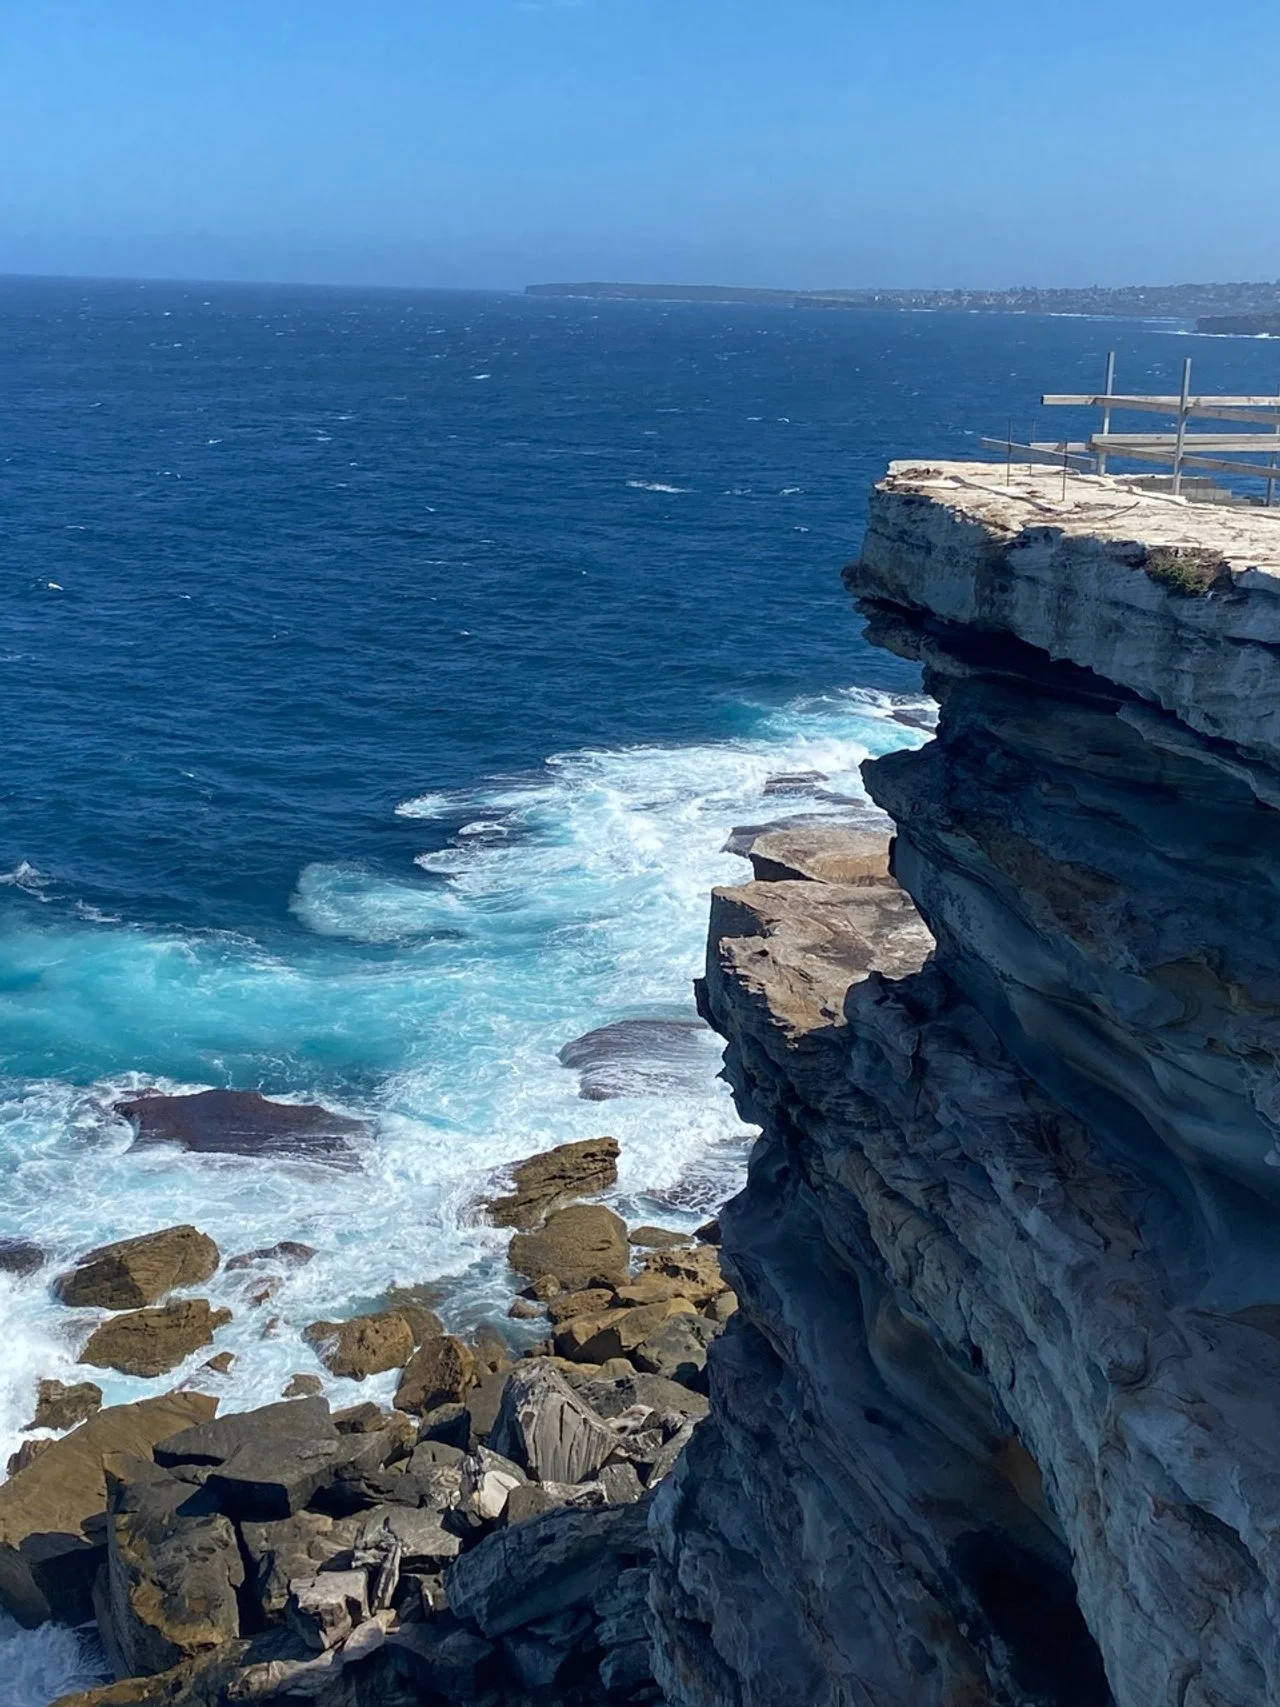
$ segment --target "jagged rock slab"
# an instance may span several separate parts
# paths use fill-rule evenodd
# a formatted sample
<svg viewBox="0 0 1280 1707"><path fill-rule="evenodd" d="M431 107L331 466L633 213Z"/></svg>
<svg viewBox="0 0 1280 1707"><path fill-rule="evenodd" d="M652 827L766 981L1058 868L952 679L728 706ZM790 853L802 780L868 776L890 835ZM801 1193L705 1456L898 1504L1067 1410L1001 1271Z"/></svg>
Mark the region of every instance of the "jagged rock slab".
<svg viewBox="0 0 1280 1707"><path fill-rule="evenodd" d="M219 1265L219 1251L214 1241L191 1225L183 1225L109 1244L85 1254L74 1269L58 1279L54 1289L63 1303L77 1307L97 1307L118 1311L132 1310L155 1305L171 1290L200 1285L212 1277Z"/></svg>
<svg viewBox="0 0 1280 1707"><path fill-rule="evenodd" d="M536 1363L513 1373L506 1382L497 1421L489 1439L494 1450L515 1460L539 1480L575 1484L592 1476L620 1450L619 1438L552 1366Z"/></svg>
<svg viewBox="0 0 1280 1707"><path fill-rule="evenodd" d="M254 1157L299 1157L345 1167L358 1167L358 1144L370 1134L366 1124L318 1106L274 1102L255 1092L214 1090L182 1096L146 1095L115 1105L115 1111L129 1121L135 1132L135 1145L171 1143L198 1154L232 1154Z"/></svg>
<svg viewBox="0 0 1280 1707"><path fill-rule="evenodd" d="M178 1393L102 1410L63 1439L50 1443L40 1455L0 1488L0 1604L23 1624L37 1624L51 1617L74 1625L92 1616L89 1597L93 1575L104 1558L103 1533L93 1525L107 1510L107 1482L104 1462L114 1453L148 1456L154 1442L187 1425L213 1418L218 1401L199 1393Z"/></svg>
<svg viewBox="0 0 1280 1707"><path fill-rule="evenodd" d="M764 832L752 841L748 853L756 881L812 881L857 886L884 885L892 882L889 872L890 832L845 825L813 826Z"/></svg>
<svg viewBox="0 0 1280 1707"><path fill-rule="evenodd" d="M511 1172L512 1192L486 1200L485 1208L489 1219L496 1225L525 1231L539 1226L549 1214L579 1198L597 1195L612 1188L617 1182L618 1141L609 1136L566 1144L513 1165Z"/></svg>
<svg viewBox="0 0 1280 1707"><path fill-rule="evenodd" d="M606 1284L622 1282L629 1270L630 1254L625 1223L615 1213L601 1205L575 1205L553 1214L542 1228L535 1232L515 1234L508 1249L511 1267L535 1280L552 1275L567 1290L585 1289L600 1281Z"/></svg>
<svg viewBox="0 0 1280 1707"><path fill-rule="evenodd" d="M474 1624L490 1639L558 1614L577 1603L600 1597L615 1586L620 1570L648 1559L647 1506L643 1504L594 1509L558 1508L518 1526L496 1531L455 1563L445 1578L449 1604L455 1615Z"/></svg>
<svg viewBox="0 0 1280 1707"><path fill-rule="evenodd" d="M204 1299L181 1299L152 1308L115 1314L93 1332L80 1354L80 1362L102 1368L110 1368L129 1375L152 1378L172 1370L194 1352L211 1343L218 1329L232 1320L231 1310L213 1307Z"/></svg>

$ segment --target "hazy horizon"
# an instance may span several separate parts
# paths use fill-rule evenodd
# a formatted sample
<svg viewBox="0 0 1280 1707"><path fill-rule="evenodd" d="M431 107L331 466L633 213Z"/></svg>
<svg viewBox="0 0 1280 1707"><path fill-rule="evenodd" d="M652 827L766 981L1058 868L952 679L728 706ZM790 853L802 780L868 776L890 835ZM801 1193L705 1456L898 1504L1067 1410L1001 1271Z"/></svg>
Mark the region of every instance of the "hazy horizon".
<svg viewBox="0 0 1280 1707"><path fill-rule="evenodd" d="M942 0L908 0L891 10L844 0L794 0L784 13L760 0L540 0L386 0L369 15L339 0L278 0L266 16L246 0L195 13L147 0L53 0L0 23L0 272L29 276L515 290L531 283L588 280L789 288L987 288L1280 277L1280 233L1259 202L1255 168L1275 151L1273 74L1280 15L1271 0L1241 0L1227 28L1214 28L1191 0L1081 0L1068 19L1003 0L960 10ZM1229 115L1229 123L1196 124L1182 110Z"/></svg>

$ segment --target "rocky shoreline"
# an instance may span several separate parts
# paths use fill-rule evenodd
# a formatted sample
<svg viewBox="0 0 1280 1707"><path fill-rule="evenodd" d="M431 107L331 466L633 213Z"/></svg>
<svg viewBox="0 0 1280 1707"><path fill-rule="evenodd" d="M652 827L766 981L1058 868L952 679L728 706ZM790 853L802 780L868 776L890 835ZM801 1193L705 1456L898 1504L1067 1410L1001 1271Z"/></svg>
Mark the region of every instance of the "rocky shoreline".
<svg viewBox="0 0 1280 1707"><path fill-rule="evenodd" d="M712 1239L655 1227L634 1229L593 1198L616 1184L618 1144L608 1137L565 1145L512 1166L508 1189L480 1206L492 1223L512 1228L513 1323L545 1325L546 1337L523 1352L494 1333L464 1339L410 1292L376 1313L313 1323L303 1336L332 1375L355 1381L398 1370L393 1407L368 1402L333 1413L316 1376L296 1374L279 1403L217 1418L216 1380L190 1376L176 1392L106 1409L96 1382L40 1381L29 1429L59 1433L23 1443L0 1490L0 1606L22 1623L95 1624L117 1682L65 1700L70 1707L311 1699L323 1702L514 1701L632 1702L655 1700L646 1627L649 1503L706 1413L706 1353L735 1310ZM192 1295L224 1265L215 1243L193 1226L177 1226L88 1252L52 1286L63 1305L98 1314L80 1361L156 1379L213 1345L227 1313ZM290 1242L228 1258L227 1269L307 1263L309 1247ZM202 1368L209 1378L226 1372L231 1354L215 1352ZM232 1108L243 1132L246 1099Z"/></svg>

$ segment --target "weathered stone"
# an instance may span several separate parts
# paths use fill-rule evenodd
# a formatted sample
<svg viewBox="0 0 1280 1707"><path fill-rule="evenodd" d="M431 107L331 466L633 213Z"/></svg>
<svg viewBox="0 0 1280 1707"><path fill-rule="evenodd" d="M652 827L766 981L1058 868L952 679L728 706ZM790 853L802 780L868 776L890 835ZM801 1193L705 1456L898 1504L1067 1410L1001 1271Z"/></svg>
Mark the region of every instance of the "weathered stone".
<svg viewBox="0 0 1280 1707"><path fill-rule="evenodd" d="M609 1504L622 1504L633 1503L641 1498L644 1489L633 1464L627 1461L605 1464L599 1471L597 1479Z"/></svg>
<svg viewBox="0 0 1280 1707"><path fill-rule="evenodd" d="M722 1326L736 1313L739 1307L739 1300L732 1291L727 1290L715 1297L706 1307L704 1312L708 1318Z"/></svg>
<svg viewBox="0 0 1280 1707"><path fill-rule="evenodd" d="M357 1145L370 1131L365 1123L336 1114L317 1105L295 1105L271 1101L256 1092L212 1091L172 1097L155 1093L115 1105L115 1110L133 1125L136 1146L167 1142L199 1154L221 1153L260 1157L296 1156L346 1167L358 1166Z"/></svg>
<svg viewBox="0 0 1280 1707"><path fill-rule="evenodd" d="M641 1273L632 1284L642 1286L652 1280L666 1280L673 1289L672 1295L684 1296L696 1305L703 1305L728 1288L721 1270L719 1253L712 1245L704 1244L683 1252L670 1251L652 1254L644 1259Z"/></svg>
<svg viewBox="0 0 1280 1707"><path fill-rule="evenodd" d="M271 1246L258 1248L235 1255L226 1261L225 1267L228 1273L249 1268L260 1262L265 1262L289 1268L301 1268L311 1262L318 1253L314 1247L294 1240L282 1240Z"/></svg>
<svg viewBox="0 0 1280 1707"><path fill-rule="evenodd" d="M304 1329L303 1337L334 1375L357 1380L405 1366L414 1354L415 1336L410 1323L396 1311L354 1317L342 1322L318 1321Z"/></svg>
<svg viewBox="0 0 1280 1707"><path fill-rule="evenodd" d="M180 1427L213 1417L218 1401L198 1393L178 1393L102 1410L68 1435L51 1443L11 1481L0 1486L0 1604L23 1624L36 1624L50 1617L75 1624L92 1617L90 1594L93 1576L105 1557L101 1528L93 1525L106 1511L107 1485L104 1461L113 1453L148 1455L154 1442Z"/></svg>
<svg viewBox="0 0 1280 1707"><path fill-rule="evenodd" d="M36 1408L31 1422L26 1425L27 1430L48 1429L61 1432L73 1428L90 1417L102 1407L102 1390L96 1383L84 1382L67 1386L55 1379L45 1379L38 1383Z"/></svg>
<svg viewBox="0 0 1280 1707"><path fill-rule="evenodd" d="M44 1265L47 1259L41 1247L30 1241L16 1238L0 1238L0 1272L20 1278L26 1278L38 1272Z"/></svg>
<svg viewBox="0 0 1280 1707"><path fill-rule="evenodd" d="M546 1311L551 1323L558 1325L577 1316L597 1316L609 1310L614 1305L615 1295L612 1288L591 1288L586 1290L564 1293L551 1300Z"/></svg>
<svg viewBox="0 0 1280 1707"><path fill-rule="evenodd" d="M512 1491L524 1484L525 1478L515 1465L494 1460L497 1455L477 1453L466 1458L462 1466L460 1499L456 1508L456 1517L469 1528L476 1529L495 1523L502 1518Z"/></svg>
<svg viewBox="0 0 1280 1707"><path fill-rule="evenodd" d="M319 1653L339 1646L368 1616L367 1590L368 1580L364 1571L353 1570L344 1572L335 1571L293 1581L285 1611L287 1622L306 1644Z"/></svg>
<svg viewBox="0 0 1280 1707"><path fill-rule="evenodd" d="M445 1579L451 1610L492 1639L602 1595L617 1579L619 1570L648 1559L647 1507L643 1503L587 1510L567 1506L493 1532L452 1566Z"/></svg>
<svg viewBox="0 0 1280 1707"><path fill-rule="evenodd" d="M568 1290L580 1290L601 1282L609 1285L625 1279L629 1268L629 1251L625 1224L616 1214L601 1205L577 1205L555 1212L538 1232L516 1234L509 1245L509 1261L517 1271L535 1278L550 1274Z"/></svg>
<svg viewBox="0 0 1280 1707"><path fill-rule="evenodd" d="M109 1507L106 1611L109 1619L109 1644L128 1674L158 1674L200 1654L220 1647L240 1634L237 1592L245 1577L236 1531L226 1517L199 1508L203 1497L190 1485L162 1474L157 1478L114 1486Z"/></svg>
<svg viewBox="0 0 1280 1707"><path fill-rule="evenodd" d="M242 1445L209 1472L204 1486L221 1510L233 1518L264 1522L276 1521L293 1515L331 1485L381 1469L393 1442L384 1433L340 1435L334 1430L331 1438L268 1438Z"/></svg>
<svg viewBox="0 0 1280 1707"><path fill-rule="evenodd" d="M317 1376L306 1373L294 1373L282 1390L282 1398L287 1400L320 1395L323 1391L323 1380Z"/></svg>
<svg viewBox="0 0 1280 1707"><path fill-rule="evenodd" d="M525 1230L538 1227L553 1211L583 1197L596 1195L612 1188L617 1182L618 1141L610 1136L566 1144L518 1163L511 1169L512 1193L487 1200L485 1207L489 1218L495 1225Z"/></svg>
<svg viewBox="0 0 1280 1707"><path fill-rule="evenodd" d="M629 1243L634 1248L663 1250L687 1247L694 1242L695 1235L654 1226L645 1225L629 1231Z"/></svg>
<svg viewBox="0 0 1280 1707"><path fill-rule="evenodd" d="M468 1406L463 1404L450 1404L437 1407L423 1415L418 1430L418 1440L423 1441L435 1441L447 1444L466 1453L472 1443L472 1421ZM470 1389L468 1397L473 1400L480 1387Z"/></svg>
<svg viewBox="0 0 1280 1707"><path fill-rule="evenodd" d="M726 1070L742 1112L763 1128L746 1188L722 1214L726 1273L742 1303L709 1360L714 1408L658 1491L652 1532L662 1553L651 1584L658 1682L672 1707L984 1702L1239 1707L1280 1697L1279 1562L1268 1540L1279 1519L1274 1250L1280 1188L1280 978L1276 963L1280 853L1280 533L1261 511L1150 498L1110 479L948 464L895 470L875 495L863 560L851 574L876 640L920 664L942 712L935 740L866 765L867 790L897 825L892 867L922 919L882 892L811 882L754 883L716 899L702 1009L727 1038Z"/></svg>
<svg viewBox="0 0 1280 1707"><path fill-rule="evenodd" d="M667 1321L633 1350L633 1359L638 1369L687 1385L699 1385L707 1361L707 1348L722 1329L723 1325L704 1316L682 1314Z"/></svg>
<svg viewBox="0 0 1280 1707"><path fill-rule="evenodd" d="M443 1526L441 1509L388 1504L374 1507L363 1516L357 1545L365 1545L380 1529L392 1535L400 1548L403 1569L439 1570L459 1556L463 1543L459 1535Z"/></svg>
<svg viewBox="0 0 1280 1707"><path fill-rule="evenodd" d="M36 1459L45 1449L54 1444L51 1439L31 1439L23 1442L19 1448L7 1460L7 1475L12 1478Z"/></svg>
<svg viewBox="0 0 1280 1707"><path fill-rule="evenodd" d="M656 1416L674 1414L696 1419L704 1418L710 1410L709 1400L703 1395L660 1375L634 1372L623 1378L594 1380L584 1385L582 1395L599 1415L607 1419L615 1419L627 1412L638 1409Z"/></svg>
<svg viewBox="0 0 1280 1707"><path fill-rule="evenodd" d="M203 1368L219 1375L225 1375L230 1373L235 1363L235 1354L227 1350L214 1355L203 1364Z"/></svg>
<svg viewBox="0 0 1280 1707"><path fill-rule="evenodd" d="M544 1309L538 1302L518 1297L511 1304L508 1311L509 1318L520 1320L533 1320L540 1319L545 1313Z"/></svg>
<svg viewBox="0 0 1280 1707"><path fill-rule="evenodd" d="M665 1302L677 1296L685 1296L685 1288L681 1281L663 1274L644 1272L616 1289L615 1302L619 1307L630 1308Z"/></svg>
<svg viewBox="0 0 1280 1707"><path fill-rule="evenodd" d="M248 1412L237 1412L212 1420L204 1420L156 1442L153 1454L157 1463L168 1468L187 1464L213 1466L225 1464L240 1448L270 1442L337 1440L337 1431L324 1398L308 1398L293 1402L279 1402ZM212 1418L212 1405L208 1414Z"/></svg>
<svg viewBox="0 0 1280 1707"><path fill-rule="evenodd" d="M281 1622L284 1617L291 1580L310 1577L349 1551L364 1520L363 1516L335 1519L329 1515L302 1510L287 1518L271 1522L244 1521L239 1527L250 1574L249 1588L263 1617L269 1622Z"/></svg>
<svg viewBox="0 0 1280 1707"><path fill-rule="evenodd" d="M508 1379L496 1425L489 1438L492 1448L514 1460L539 1480L577 1483L592 1476L619 1451L619 1439L553 1367L537 1363L514 1372Z"/></svg>
<svg viewBox="0 0 1280 1707"><path fill-rule="evenodd" d="M461 1403L476 1379L475 1358L470 1349L455 1336L442 1335L426 1341L413 1355L406 1366L395 1397L396 1408L419 1416L447 1404Z"/></svg>
<svg viewBox="0 0 1280 1707"><path fill-rule="evenodd" d="M98 1307L119 1311L131 1311L155 1304L171 1290L204 1284L217 1270L220 1256L215 1242L192 1226L184 1225L110 1244L87 1253L75 1268L57 1280L54 1290L63 1303L76 1307Z"/></svg>
<svg viewBox="0 0 1280 1707"><path fill-rule="evenodd" d="M679 1296L662 1302L631 1309L619 1309L597 1317L574 1317L557 1331L556 1346L559 1354L573 1361L602 1364L608 1359L628 1356L672 1316L696 1314L694 1306L687 1297Z"/></svg>
<svg viewBox="0 0 1280 1707"><path fill-rule="evenodd" d="M188 1299L116 1315L95 1329L80 1355L80 1362L97 1367L112 1368L130 1376L155 1377L176 1367L195 1351L211 1343L217 1330L232 1319L230 1310L212 1308L206 1299Z"/></svg>
<svg viewBox="0 0 1280 1707"><path fill-rule="evenodd" d="M756 881L783 881L806 880L850 886L888 885L893 882L889 872L890 832L840 824L822 826L809 824L789 829L783 827L761 835L752 842L749 855Z"/></svg>

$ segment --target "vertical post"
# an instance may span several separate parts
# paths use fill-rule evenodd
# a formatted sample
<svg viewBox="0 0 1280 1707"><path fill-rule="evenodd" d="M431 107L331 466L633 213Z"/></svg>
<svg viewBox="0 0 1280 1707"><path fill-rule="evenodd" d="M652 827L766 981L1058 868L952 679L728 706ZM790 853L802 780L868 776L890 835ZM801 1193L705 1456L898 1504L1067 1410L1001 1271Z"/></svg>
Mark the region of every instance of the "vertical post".
<svg viewBox="0 0 1280 1707"><path fill-rule="evenodd" d="M1179 495L1181 488L1182 470L1189 405L1192 363L1188 357L1184 362L1182 387L1173 465L1172 492Z"/></svg>
<svg viewBox="0 0 1280 1707"><path fill-rule="evenodd" d="M1011 485L1012 454L1013 447L1011 418L1007 419L1007 451L1006 474L1006 486Z"/></svg>
<svg viewBox="0 0 1280 1707"><path fill-rule="evenodd" d="M1116 351L1110 351L1107 358L1104 396L1110 398L1114 393L1114 386L1116 359ZM1111 432L1111 409L1109 404L1103 404L1101 433L1104 437ZM1097 454L1097 473L1104 476L1107 472L1107 452L1105 447Z"/></svg>
<svg viewBox="0 0 1280 1707"><path fill-rule="evenodd" d="M1069 441L1064 438L1063 445L1062 501L1065 505L1067 494L1069 457Z"/></svg>
<svg viewBox="0 0 1280 1707"><path fill-rule="evenodd" d="M1277 481L1277 455L1274 451L1269 458L1269 465L1272 471L1267 483L1267 492L1266 505L1269 509L1274 504ZM1278 438L1280 438L1280 421L1278 421L1275 431Z"/></svg>

